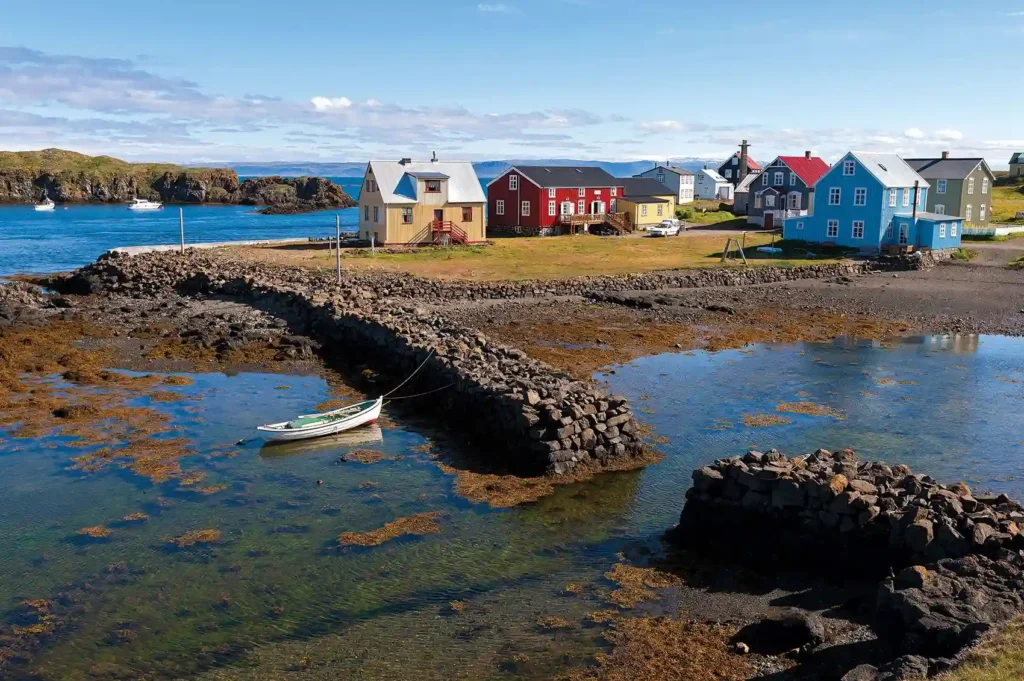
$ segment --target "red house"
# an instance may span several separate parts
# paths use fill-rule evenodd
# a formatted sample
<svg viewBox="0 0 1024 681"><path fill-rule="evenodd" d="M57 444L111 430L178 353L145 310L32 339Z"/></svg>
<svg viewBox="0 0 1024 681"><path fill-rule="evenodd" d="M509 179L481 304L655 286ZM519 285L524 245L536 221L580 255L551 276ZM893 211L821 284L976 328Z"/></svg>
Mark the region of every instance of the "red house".
<svg viewBox="0 0 1024 681"><path fill-rule="evenodd" d="M586 226L607 222L609 214L615 214L616 198L623 196L623 186L620 181L599 167L547 166L513 166L487 185L489 231L547 235L559 233L562 227Z"/></svg>

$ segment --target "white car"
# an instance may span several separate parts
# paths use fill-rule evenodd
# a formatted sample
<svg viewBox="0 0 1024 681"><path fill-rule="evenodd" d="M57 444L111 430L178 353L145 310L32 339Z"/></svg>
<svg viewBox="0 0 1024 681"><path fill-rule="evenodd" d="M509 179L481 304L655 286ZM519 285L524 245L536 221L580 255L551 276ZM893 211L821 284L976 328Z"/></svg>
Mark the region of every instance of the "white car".
<svg viewBox="0 0 1024 681"><path fill-rule="evenodd" d="M679 234L681 229L681 222L677 219L665 219L658 226L651 228L650 233L651 237L660 237L675 236Z"/></svg>

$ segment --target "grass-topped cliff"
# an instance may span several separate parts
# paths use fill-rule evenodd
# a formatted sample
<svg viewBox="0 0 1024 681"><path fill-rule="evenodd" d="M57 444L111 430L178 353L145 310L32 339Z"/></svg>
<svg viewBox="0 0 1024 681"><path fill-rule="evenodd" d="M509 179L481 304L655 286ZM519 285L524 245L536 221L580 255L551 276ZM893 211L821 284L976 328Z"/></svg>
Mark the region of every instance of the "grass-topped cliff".
<svg viewBox="0 0 1024 681"><path fill-rule="evenodd" d="M235 171L225 168L193 168L161 163L131 163L108 156L91 156L60 149L47 149L40 151L16 152L0 152L0 203L35 203L47 197L59 203L129 202L136 197L170 203L216 203L285 206L293 210L312 210L350 206L356 204L340 187L323 178L256 178L240 182Z"/></svg>

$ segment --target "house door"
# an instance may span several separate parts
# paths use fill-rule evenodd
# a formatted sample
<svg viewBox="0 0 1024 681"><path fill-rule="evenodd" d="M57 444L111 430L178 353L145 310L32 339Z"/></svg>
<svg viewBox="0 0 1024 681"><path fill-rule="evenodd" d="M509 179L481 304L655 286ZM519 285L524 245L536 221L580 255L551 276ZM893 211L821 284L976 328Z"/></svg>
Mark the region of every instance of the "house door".
<svg viewBox="0 0 1024 681"><path fill-rule="evenodd" d="M442 223L444 220L443 209L436 209L433 211L434 217L434 221L437 223Z"/></svg>
<svg viewBox="0 0 1024 681"><path fill-rule="evenodd" d="M591 203L590 209L591 208L590 212L593 214L604 214L606 211L606 203L599 201L595 201Z"/></svg>
<svg viewBox="0 0 1024 681"><path fill-rule="evenodd" d="M764 215L764 229L769 230L774 228L774 212L766 212Z"/></svg>
<svg viewBox="0 0 1024 681"><path fill-rule="evenodd" d="M560 212L561 215L566 216L573 215L574 209L573 211L574 206L572 202L568 201L564 201L561 205Z"/></svg>

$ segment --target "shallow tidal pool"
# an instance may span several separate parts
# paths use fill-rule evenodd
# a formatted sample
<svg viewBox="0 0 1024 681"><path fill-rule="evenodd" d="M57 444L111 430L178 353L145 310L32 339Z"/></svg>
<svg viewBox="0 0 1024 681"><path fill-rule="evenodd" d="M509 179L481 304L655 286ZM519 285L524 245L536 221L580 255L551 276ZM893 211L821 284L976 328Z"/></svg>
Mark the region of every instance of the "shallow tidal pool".
<svg viewBox="0 0 1024 681"><path fill-rule="evenodd" d="M23 601L51 600L60 620L41 647L10 668L14 679L142 678L283 679L302 671L310 678L397 679L504 679L545 677L589 663L600 648L602 627L586 622L587 613L606 608L612 584L603 575L624 551L631 558L656 548L659 535L677 521L692 469L712 459L775 446L790 455L850 446L862 457L903 463L946 482L966 480L972 487L1023 496L1024 339L964 336L915 338L886 344L841 339L832 343L753 347L740 351L681 353L640 359L598 377L630 399L639 417L650 425L667 459L640 472L604 475L589 483L566 486L535 504L498 510L460 498L431 456L429 433L401 420L324 443L270 449L254 438L256 424L289 418L328 398L328 384L320 378L258 374L189 374L194 383L177 389L186 399L151 406L167 414L196 451L181 466L203 473L202 491L174 480L157 484L126 469L69 470L70 459L89 451L58 437L14 438L0 431L0 613L15 633L26 626ZM401 517L439 511L437 533L401 536L374 547L339 545L339 533L371 531ZM216 540L180 547L168 540L200 529L217 531ZM379 450L387 457L371 465L338 459L357 448ZM680 604L655 602L637 606L636 612L670 612ZM107 528L107 537L78 534L90 526Z"/></svg>

